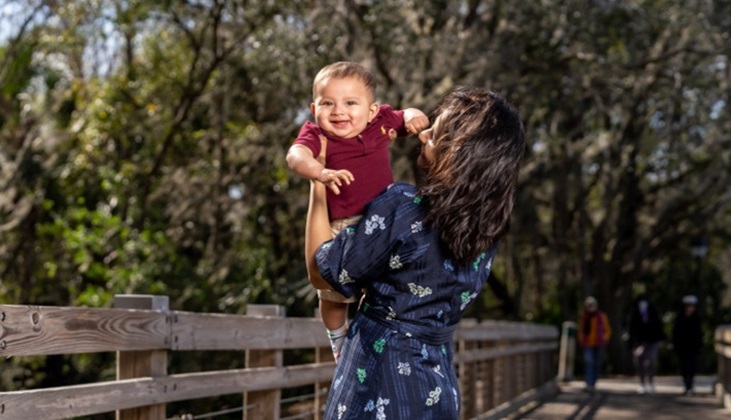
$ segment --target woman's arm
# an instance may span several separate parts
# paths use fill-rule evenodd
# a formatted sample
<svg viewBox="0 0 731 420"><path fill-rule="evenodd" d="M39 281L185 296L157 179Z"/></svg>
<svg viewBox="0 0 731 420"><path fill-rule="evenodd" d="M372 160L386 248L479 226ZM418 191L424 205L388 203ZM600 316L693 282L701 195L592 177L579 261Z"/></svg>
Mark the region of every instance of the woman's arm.
<svg viewBox="0 0 731 420"><path fill-rule="evenodd" d="M316 253L321 244L332 239L332 232L330 226L326 195L326 185L317 181L310 181L310 199L306 223L305 242L305 256L308 278L313 287L317 289L333 289L329 285L322 277L318 268L316 260ZM323 141L320 155L317 160L323 160L326 155L326 141Z"/></svg>

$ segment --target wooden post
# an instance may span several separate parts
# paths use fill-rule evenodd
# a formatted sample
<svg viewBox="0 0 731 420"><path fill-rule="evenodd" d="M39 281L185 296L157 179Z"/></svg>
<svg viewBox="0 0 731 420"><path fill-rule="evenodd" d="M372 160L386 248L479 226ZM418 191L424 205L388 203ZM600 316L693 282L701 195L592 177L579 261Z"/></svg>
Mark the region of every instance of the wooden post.
<svg viewBox="0 0 731 420"><path fill-rule="evenodd" d="M485 400L484 405L484 410L487 411L495 407L496 405L494 400L495 392L495 371L494 367L495 365L494 360L489 360L485 362L486 367L485 374L486 387L484 396Z"/></svg>
<svg viewBox="0 0 731 420"><path fill-rule="evenodd" d="M461 415L462 419L469 419L475 417L476 413L476 402L474 362L460 362L458 366L459 384L459 389L461 396ZM458 345L459 353L464 354L476 348L475 341L459 340Z"/></svg>
<svg viewBox="0 0 731 420"><path fill-rule="evenodd" d="M517 379L516 377L517 373L515 359L516 361L516 355L510 355L505 357L505 393L506 391L504 402L512 399L516 396L515 392ZM512 340L506 343L509 348L513 343Z"/></svg>
<svg viewBox="0 0 731 420"><path fill-rule="evenodd" d="M164 350L153 350L149 351L135 351L117 352L117 380L145 377L162 377L167 376L167 360L168 352ZM115 295L114 307L118 308L154 310L165 312L169 311L169 296L151 295ZM166 404L156 404L152 405L123 410L116 410L116 420L161 420L166 419Z"/></svg>
<svg viewBox="0 0 731 420"><path fill-rule="evenodd" d="M485 396L488 386L486 371L486 361L482 360L475 362L474 367L475 374L474 377L475 382L474 385L474 395L475 399L474 403L475 411L478 414L487 411L485 404ZM481 341L477 343L477 348L481 349L485 347L486 342Z"/></svg>
<svg viewBox="0 0 731 420"><path fill-rule="evenodd" d="M560 381L568 382L573 379L575 357L576 339L576 323L571 321L565 321L562 325L562 331L560 343L560 351L558 376Z"/></svg>
<svg viewBox="0 0 731 420"><path fill-rule="evenodd" d="M281 389L269 390L248 392L244 393L244 404L243 416L244 420L276 420L280 418L281 404ZM282 350L246 350L246 368L267 367L283 367L283 354ZM266 316L283 318L285 315L285 307L278 305L259 305L249 304L247 307L247 316L260 317Z"/></svg>
<svg viewBox="0 0 731 420"><path fill-rule="evenodd" d="M324 411L327 400L329 388L332 382L330 380L325 382L316 382L314 385L314 401L313 408L314 420L320 420L324 419ZM330 347L315 348L315 362L319 363L334 362L334 356ZM321 319L320 313L316 308L314 318ZM327 334L325 328L323 324L323 334Z"/></svg>
<svg viewBox="0 0 731 420"><path fill-rule="evenodd" d="M500 356L495 359L494 366L494 371L495 381L493 401L496 406L508 400L506 390L508 383L508 378L505 377L508 375L507 368L507 356ZM494 343L498 347L504 346L506 344L504 340L499 340Z"/></svg>

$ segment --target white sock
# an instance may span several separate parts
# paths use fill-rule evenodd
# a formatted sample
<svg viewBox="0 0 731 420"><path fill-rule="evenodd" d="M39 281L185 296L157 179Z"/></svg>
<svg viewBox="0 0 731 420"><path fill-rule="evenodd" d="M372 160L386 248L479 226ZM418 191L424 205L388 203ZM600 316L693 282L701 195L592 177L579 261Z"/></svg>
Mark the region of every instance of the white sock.
<svg viewBox="0 0 731 420"><path fill-rule="evenodd" d="M348 329L348 324L346 321L339 329L333 330L326 329L329 338L331 343L331 348L336 361L339 359L340 354Z"/></svg>

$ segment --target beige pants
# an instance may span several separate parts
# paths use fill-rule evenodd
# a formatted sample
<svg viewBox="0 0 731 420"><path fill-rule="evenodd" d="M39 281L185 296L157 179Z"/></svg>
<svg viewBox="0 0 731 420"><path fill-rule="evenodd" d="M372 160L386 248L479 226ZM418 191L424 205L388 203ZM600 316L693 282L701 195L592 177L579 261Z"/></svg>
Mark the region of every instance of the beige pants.
<svg viewBox="0 0 731 420"><path fill-rule="evenodd" d="M344 303L351 303L355 302L359 299L355 296L348 298L333 290L319 289L317 291L319 299L328 301ZM331 230L334 237L342 231L345 227L357 224L361 217L361 215L357 215L349 217L333 220L331 223Z"/></svg>

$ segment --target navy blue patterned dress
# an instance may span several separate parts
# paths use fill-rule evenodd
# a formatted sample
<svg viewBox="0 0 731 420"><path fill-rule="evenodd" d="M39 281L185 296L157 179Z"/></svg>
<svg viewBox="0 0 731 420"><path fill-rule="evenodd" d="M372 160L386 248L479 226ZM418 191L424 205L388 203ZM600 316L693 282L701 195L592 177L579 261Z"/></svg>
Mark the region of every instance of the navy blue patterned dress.
<svg viewBox="0 0 731 420"><path fill-rule="evenodd" d="M368 205L359 224L344 229L333 241L323 244L317 251L317 262L322 275L335 290L346 296L352 296L357 290L366 289L366 298L351 324L335 373L326 408L325 419L438 419L459 419L460 401L458 384L452 361L452 338L454 330L469 305L478 295L490 272L495 246L470 264L459 266L452 261L437 234L424 224L425 207L415 187L407 184L394 184Z"/></svg>

